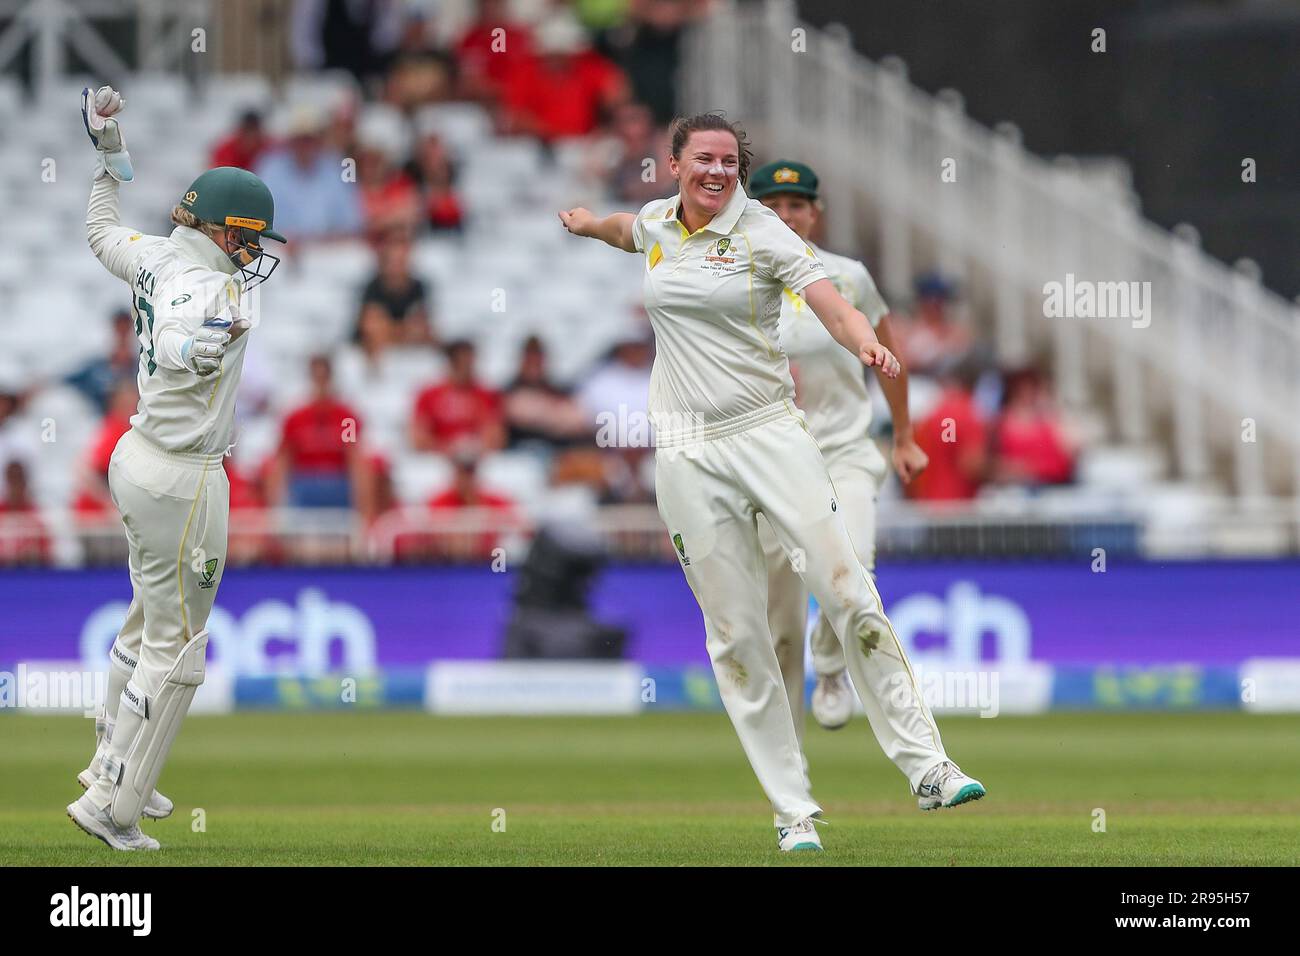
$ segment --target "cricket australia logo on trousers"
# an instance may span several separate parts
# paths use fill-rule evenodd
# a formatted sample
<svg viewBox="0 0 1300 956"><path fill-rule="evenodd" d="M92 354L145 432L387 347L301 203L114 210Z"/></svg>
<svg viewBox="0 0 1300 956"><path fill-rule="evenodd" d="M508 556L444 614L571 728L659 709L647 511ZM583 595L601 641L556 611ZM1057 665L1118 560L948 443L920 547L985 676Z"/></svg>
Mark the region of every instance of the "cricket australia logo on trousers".
<svg viewBox="0 0 1300 956"><path fill-rule="evenodd" d="M679 532L672 536L673 543L680 557L681 562L685 567L690 565L690 558L686 556L683 538Z"/></svg>
<svg viewBox="0 0 1300 956"><path fill-rule="evenodd" d="M202 578L199 583L199 587L203 589L211 589L214 585L214 579L218 567L219 559L214 558L206 561L201 572Z"/></svg>

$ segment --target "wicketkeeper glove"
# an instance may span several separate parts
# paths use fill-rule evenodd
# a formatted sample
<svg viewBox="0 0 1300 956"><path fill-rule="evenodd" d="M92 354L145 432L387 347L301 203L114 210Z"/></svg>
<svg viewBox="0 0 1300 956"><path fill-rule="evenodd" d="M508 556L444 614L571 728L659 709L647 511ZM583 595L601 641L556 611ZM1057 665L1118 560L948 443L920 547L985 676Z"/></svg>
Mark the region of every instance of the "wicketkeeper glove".
<svg viewBox="0 0 1300 956"><path fill-rule="evenodd" d="M107 85L92 93L89 88L84 88L82 95L82 116L88 135L101 156L100 176L105 171L119 182L131 182L134 177L130 155L126 149L118 121L111 118L125 107L124 100L119 93Z"/></svg>
<svg viewBox="0 0 1300 956"><path fill-rule="evenodd" d="M231 340L230 330L235 323L231 318L217 316L206 320L193 336L186 340L181 347L181 357L183 362L200 376L206 376L219 369L228 344Z"/></svg>

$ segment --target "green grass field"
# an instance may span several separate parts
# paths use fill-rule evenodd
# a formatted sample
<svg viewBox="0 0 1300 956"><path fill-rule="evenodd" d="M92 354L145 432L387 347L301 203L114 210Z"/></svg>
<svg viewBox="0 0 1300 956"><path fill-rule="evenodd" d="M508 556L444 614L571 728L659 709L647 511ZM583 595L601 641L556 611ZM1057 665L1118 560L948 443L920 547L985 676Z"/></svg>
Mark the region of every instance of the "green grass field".
<svg viewBox="0 0 1300 956"><path fill-rule="evenodd" d="M165 847L156 854L116 854L74 827L62 808L80 792L73 778L89 755L92 722L78 718L7 715L0 719L0 865L401 865L696 864L787 865L1295 865L1300 857L1300 715L1190 714L1060 714L1029 718L947 719L941 725L949 752L990 789L986 800L954 809L921 814L901 775L883 758L862 718L834 734L810 725L807 742L815 794L826 809L825 854L779 854L769 811L724 715L670 714L622 718L453 718L391 713L257 714L191 718L182 731L160 786L178 805L172 818L145 826ZM1106 833L1093 832L1094 809L1105 810ZM505 832L492 829L496 809L504 810ZM202 808L206 831L194 831L195 808Z"/></svg>

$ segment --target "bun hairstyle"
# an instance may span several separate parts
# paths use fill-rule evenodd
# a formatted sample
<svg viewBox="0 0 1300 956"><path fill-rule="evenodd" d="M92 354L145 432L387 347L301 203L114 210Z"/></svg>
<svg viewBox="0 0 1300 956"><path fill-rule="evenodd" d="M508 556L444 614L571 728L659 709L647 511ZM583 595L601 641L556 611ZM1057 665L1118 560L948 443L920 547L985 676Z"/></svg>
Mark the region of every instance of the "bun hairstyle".
<svg viewBox="0 0 1300 956"><path fill-rule="evenodd" d="M752 157L751 144L745 131L738 123L728 121L722 111L712 111L688 117L676 117L670 127L670 147L672 156L680 162L682 152L691 133L698 131L725 131L731 133L737 141L739 158L739 180L742 185L747 185Z"/></svg>

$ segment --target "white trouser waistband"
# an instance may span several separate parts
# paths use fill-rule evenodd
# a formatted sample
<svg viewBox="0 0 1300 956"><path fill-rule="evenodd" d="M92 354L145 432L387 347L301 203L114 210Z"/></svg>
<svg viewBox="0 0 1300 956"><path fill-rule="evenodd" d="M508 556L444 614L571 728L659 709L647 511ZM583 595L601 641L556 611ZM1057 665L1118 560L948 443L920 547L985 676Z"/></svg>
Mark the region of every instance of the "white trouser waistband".
<svg viewBox="0 0 1300 956"><path fill-rule="evenodd" d="M655 425L655 446L660 447L672 447L719 439L742 432L785 416L790 416L802 419L802 414L792 402L780 401L747 413L716 422L692 424L680 421L689 417L689 413L651 414ZM661 421L669 421L677 427L659 428Z"/></svg>
<svg viewBox="0 0 1300 956"><path fill-rule="evenodd" d="M220 466L224 455L219 453L211 454L178 452L164 449L142 434L136 428L132 428L123 435L121 442L130 450L153 458L163 463L199 471L209 470L214 466Z"/></svg>

